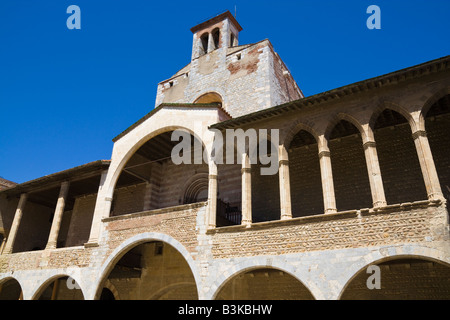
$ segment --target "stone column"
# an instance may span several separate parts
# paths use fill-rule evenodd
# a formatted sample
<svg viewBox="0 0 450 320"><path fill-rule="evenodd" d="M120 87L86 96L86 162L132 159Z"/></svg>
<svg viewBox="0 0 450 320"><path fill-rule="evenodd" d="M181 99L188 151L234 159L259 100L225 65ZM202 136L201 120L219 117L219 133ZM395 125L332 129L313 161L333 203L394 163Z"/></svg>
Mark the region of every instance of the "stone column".
<svg viewBox="0 0 450 320"><path fill-rule="evenodd" d="M241 171L242 175L242 223L240 224L250 227L252 220L251 185L251 167L249 157L247 153L242 153L242 167Z"/></svg>
<svg viewBox="0 0 450 320"><path fill-rule="evenodd" d="M3 252L3 250L6 244L6 235L4 235L4 239L3 237L1 244L0 245L0 256Z"/></svg>
<svg viewBox="0 0 450 320"><path fill-rule="evenodd" d="M337 212L333 180L332 171L330 152L327 146L323 146L319 152L319 159L320 165L323 195L325 214L333 213Z"/></svg>
<svg viewBox="0 0 450 320"><path fill-rule="evenodd" d="M368 172L371 191L373 204L373 208L385 206L387 205L381 173L378 158L376 147L376 143L373 141L368 141L363 144L365 153L365 157L367 165Z"/></svg>
<svg viewBox="0 0 450 320"><path fill-rule="evenodd" d="M108 197L105 193L103 186L105 185L107 176L108 174L108 170L104 170L101 175L99 187L94 211L94 215L92 221L90 235L88 242L85 245L85 247L94 247L98 246L98 243L101 232L103 214L107 213L108 215L110 212L113 198L112 196Z"/></svg>
<svg viewBox="0 0 450 320"><path fill-rule="evenodd" d="M57 242L62 219L65 207L67 201L67 197L70 183L66 181L61 184L60 191L57 203L55 210L51 228L48 241L45 249L55 249L57 246Z"/></svg>
<svg viewBox="0 0 450 320"><path fill-rule="evenodd" d="M207 53L209 53L215 50L215 47L213 38L211 33L208 33L208 44Z"/></svg>
<svg viewBox="0 0 450 320"><path fill-rule="evenodd" d="M217 179L218 176L217 171L217 165L213 162L209 165L208 188L208 203L207 226L208 229L212 229L216 228L217 201L217 188L218 190Z"/></svg>
<svg viewBox="0 0 450 320"><path fill-rule="evenodd" d="M292 214L291 195L290 187L289 166L288 153L284 145L280 145L278 150L279 154L279 178L280 198L281 220L286 220L292 218Z"/></svg>
<svg viewBox="0 0 450 320"><path fill-rule="evenodd" d="M422 172L429 200L445 200L441 189L439 180L438 176L429 144L427 136L426 131L422 130L419 130L413 133L413 137L415 144L419 160L420 165Z"/></svg>
<svg viewBox="0 0 450 320"><path fill-rule="evenodd" d="M16 210L12 225L8 237L4 251L6 254L10 254L13 250L14 244L17 234L18 229L23 215L23 211L27 200L28 195L26 193L22 194L21 194L17 209Z"/></svg>

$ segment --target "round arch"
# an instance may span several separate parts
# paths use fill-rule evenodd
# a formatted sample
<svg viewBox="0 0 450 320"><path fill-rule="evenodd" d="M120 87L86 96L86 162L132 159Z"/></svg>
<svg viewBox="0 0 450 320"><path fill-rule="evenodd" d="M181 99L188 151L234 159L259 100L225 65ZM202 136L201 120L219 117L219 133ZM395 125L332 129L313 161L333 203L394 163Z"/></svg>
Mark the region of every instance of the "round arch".
<svg viewBox="0 0 450 320"><path fill-rule="evenodd" d="M68 290L80 290L82 295L83 299L86 299L86 295L85 290L83 290L81 282L79 278L79 275L74 274L72 275L62 273L58 273L58 274L53 275L45 280L38 288L34 293L31 298L31 300L39 300L40 298L46 290L53 282L62 278L66 278L74 280L77 286L78 287L67 287Z"/></svg>
<svg viewBox="0 0 450 320"><path fill-rule="evenodd" d="M200 297L201 290L201 279L195 263L191 255L183 245L172 237L166 234L150 232L132 236L131 237L118 246L107 258L99 270L96 277L97 281L94 287L95 290L93 299L98 299L104 286L105 281L117 262L131 249L145 243L155 241L160 241L168 244L174 248L186 261L194 278L198 296Z"/></svg>
<svg viewBox="0 0 450 320"><path fill-rule="evenodd" d="M7 277L0 279L0 300L18 300L23 298L23 291L22 286L19 281L19 280L11 276L7 276ZM8 284L8 288L5 290L4 286Z"/></svg>
<svg viewBox="0 0 450 320"><path fill-rule="evenodd" d="M207 201L207 194L208 190L209 182L208 178L209 176L208 172L199 172L188 179L184 185L182 194L179 196L182 200L183 204L187 204L202 201ZM206 200L204 197L206 196ZM206 194L205 193L206 190Z"/></svg>
<svg viewBox="0 0 450 320"><path fill-rule="evenodd" d="M245 261L235 264L216 278L210 288L209 295L205 298L213 300L217 298L221 290L231 279L238 275L249 271L266 268L281 271L289 275L295 279L306 288L314 299L321 299L323 298L320 291L314 290L298 277L295 267L287 263L276 258L264 258L260 258L246 259Z"/></svg>
<svg viewBox="0 0 450 320"><path fill-rule="evenodd" d="M110 294L114 297L114 300L121 300L118 292L116 288L111 282L110 280L107 280L104 285L103 288L109 290ZM103 292L104 291L100 292L103 293Z"/></svg>
<svg viewBox="0 0 450 320"><path fill-rule="evenodd" d="M450 255L440 250L428 248L420 246L415 246L404 251L402 248L382 248L377 251L368 254L362 257L356 262L347 267L344 276L343 274L344 284L337 297L338 300L341 299L346 290L355 278L362 272L370 266L379 264L390 261L402 259L414 259L425 260L442 264L450 268Z"/></svg>
<svg viewBox="0 0 450 320"><path fill-rule="evenodd" d="M192 103L211 103L218 102L222 104L222 107L225 107L227 101L226 100L227 95L223 89L219 87L209 87L207 88L202 90L190 99L191 104ZM199 102L199 99L208 97L216 99L216 101L203 102ZM204 101L209 101L205 99Z"/></svg>
<svg viewBox="0 0 450 320"><path fill-rule="evenodd" d="M204 142L194 131L186 127L181 126L177 125L178 126L168 126L160 128L149 133L145 135L141 138L132 146L126 151L115 168L114 168L109 185L108 184L107 196L112 198L114 191L115 187L120 176L127 163L131 158L144 144L157 136L167 132L178 130L184 130L190 133L196 139L201 142L207 156L208 164L210 159L210 154L208 149Z"/></svg>

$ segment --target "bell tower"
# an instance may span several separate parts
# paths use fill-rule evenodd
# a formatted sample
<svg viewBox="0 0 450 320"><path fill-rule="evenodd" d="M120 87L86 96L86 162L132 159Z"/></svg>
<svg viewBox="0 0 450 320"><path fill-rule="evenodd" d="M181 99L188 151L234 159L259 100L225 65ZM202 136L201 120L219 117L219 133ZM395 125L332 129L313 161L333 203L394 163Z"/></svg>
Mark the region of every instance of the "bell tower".
<svg viewBox="0 0 450 320"><path fill-rule="evenodd" d="M218 49L225 49L238 46L239 31L242 31L242 28L232 14L228 11L222 13L191 28L191 32L193 33L193 38L192 61L204 55L212 52Z"/></svg>
<svg viewBox="0 0 450 320"><path fill-rule="evenodd" d="M276 52L268 39L248 44L239 44L240 33L243 29L231 13L227 11L194 26L190 29L193 35L191 62L170 78L159 83L157 92L156 107L162 103L176 103L191 104L193 109L195 104L221 103L223 109L233 118L302 98L303 95L286 66Z"/></svg>

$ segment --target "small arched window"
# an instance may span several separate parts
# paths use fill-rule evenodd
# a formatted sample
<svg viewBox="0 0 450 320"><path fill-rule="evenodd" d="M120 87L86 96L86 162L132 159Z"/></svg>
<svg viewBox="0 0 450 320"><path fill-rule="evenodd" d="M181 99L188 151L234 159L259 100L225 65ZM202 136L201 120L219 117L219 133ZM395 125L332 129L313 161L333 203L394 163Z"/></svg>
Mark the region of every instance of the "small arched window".
<svg viewBox="0 0 450 320"><path fill-rule="evenodd" d="M188 204L205 201L208 199L208 173L198 173L191 178L186 184L183 195L183 204Z"/></svg>
<svg viewBox="0 0 450 320"><path fill-rule="evenodd" d="M220 95L214 92L210 92L205 94L204 94L197 98L194 102L195 103L201 104L202 103L206 104L211 103L223 103L222 99Z"/></svg>
<svg viewBox="0 0 450 320"><path fill-rule="evenodd" d="M209 35L210 34L206 33L202 35L200 39L200 55L203 55L207 53L208 51L208 41Z"/></svg>

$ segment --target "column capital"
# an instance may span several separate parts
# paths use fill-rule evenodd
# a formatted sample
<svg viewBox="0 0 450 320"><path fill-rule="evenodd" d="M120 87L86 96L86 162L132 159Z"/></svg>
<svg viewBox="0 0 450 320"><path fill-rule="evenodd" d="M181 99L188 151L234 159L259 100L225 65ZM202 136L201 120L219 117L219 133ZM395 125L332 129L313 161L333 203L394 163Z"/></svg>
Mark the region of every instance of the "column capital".
<svg viewBox="0 0 450 320"><path fill-rule="evenodd" d="M363 147L365 151L366 150L369 148L376 148L376 142L374 141L365 141L367 142L363 143Z"/></svg>
<svg viewBox="0 0 450 320"><path fill-rule="evenodd" d="M413 139L415 140L419 138L420 137L427 137L427 132L424 130L418 130L412 134Z"/></svg>
<svg viewBox="0 0 450 320"><path fill-rule="evenodd" d="M321 150L323 151L320 151L318 155L319 155L319 159L323 158L324 157L330 157L331 155L330 151L326 150Z"/></svg>

